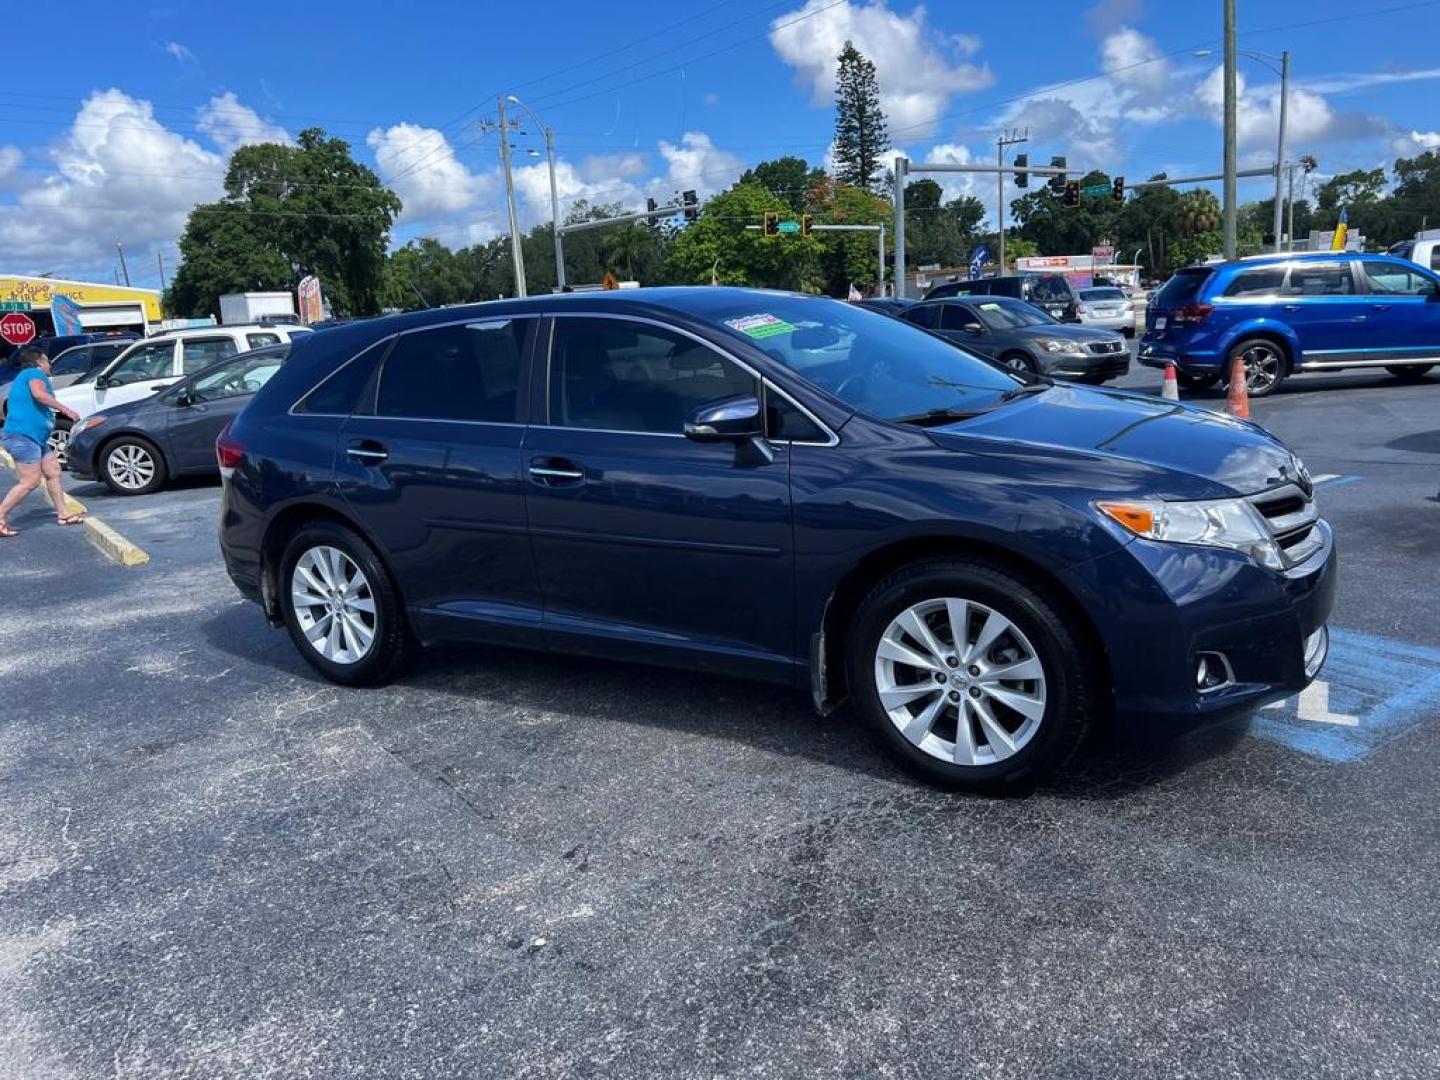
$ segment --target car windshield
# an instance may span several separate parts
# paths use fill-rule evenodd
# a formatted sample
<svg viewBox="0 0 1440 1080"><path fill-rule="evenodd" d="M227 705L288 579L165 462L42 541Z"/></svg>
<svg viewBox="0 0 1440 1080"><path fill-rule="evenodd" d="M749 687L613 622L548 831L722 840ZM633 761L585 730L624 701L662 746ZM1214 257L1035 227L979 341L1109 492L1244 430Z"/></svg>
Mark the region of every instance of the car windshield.
<svg viewBox="0 0 1440 1080"><path fill-rule="evenodd" d="M1080 297L1086 301L1122 301L1126 299L1124 292L1118 287L1098 287L1080 290Z"/></svg>
<svg viewBox="0 0 1440 1080"><path fill-rule="evenodd" d="M977 411L993 406L997 395L1020 385L1018 380L989 363L906 322L837 301L758 292L736 306L733 300L704 312L724 334L743 339L846 404L875 416L890 419L919 415L936 410Z"/></svg>
<svg viewBox="0 0 1440 1080"><path fill-rule="evenodd" d="M973 305L988 328L994 330L1016 329L1034 326L1056 324L1057 320L1041 309L1024 302L984 301Z"/></svg>

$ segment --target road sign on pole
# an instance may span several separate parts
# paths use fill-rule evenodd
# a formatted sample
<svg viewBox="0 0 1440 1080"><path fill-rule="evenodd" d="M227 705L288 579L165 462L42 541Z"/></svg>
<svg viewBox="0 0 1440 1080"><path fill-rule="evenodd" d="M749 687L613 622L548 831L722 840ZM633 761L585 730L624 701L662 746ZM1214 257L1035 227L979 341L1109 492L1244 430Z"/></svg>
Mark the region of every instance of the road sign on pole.
<svg viewBox="0 0 1440 1080"><path fill-rule="evenodd" d="M800 223L792 220L785 220L778 223L778 231L782 234L796 234L800 232Z"/></svg>
<svg viewBox="0 0 1440 1080"><path fill-rule="evenodd" d="M36 328L34 322L28 315L17 313L12 313L0 318L0 339L14 346L22 346L33 340L36 335Z"/></svg>
<svg viewBox="0 0 1440 1080"><path fill-rule="evenodd" d="M1087 197L1098 197L1108 195L1112 193L1112 186L1108 183L1101 183L1097 184L1085 185L1082 189L1082 194Z"/></svg>

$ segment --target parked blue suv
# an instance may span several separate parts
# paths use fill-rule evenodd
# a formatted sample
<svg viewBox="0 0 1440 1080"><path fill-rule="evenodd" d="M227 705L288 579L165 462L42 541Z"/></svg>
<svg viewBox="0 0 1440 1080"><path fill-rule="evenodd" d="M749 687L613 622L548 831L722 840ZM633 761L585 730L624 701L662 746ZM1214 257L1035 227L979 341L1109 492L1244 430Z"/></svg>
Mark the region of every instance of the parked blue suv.
<svg viewBox="0 0 1440 1080"><path fill-rule="evenodd" d="M1261 397L1274 391L1287 376L1301 372L1380 366L1399 378L1418 379L1440 360L1440 276L1409 261L1385 255L1325 252L1274 256L1181 269L1151 298L1138 354L1139 363L1158 368L1174 362L1181 385L1200 390L1226 379L1234 358L1243 357L1250 394Z"/></svg>
<svg viewBox="0 0 1440 1080"><path fill-rule="evenodd" d="M395 677L417 642L481 641L738 675L808 690L821 713L848 700L891 753L927 778L971 790L996 788L1055 768L1105 716L1151 731L1171 731L1297 693L1324 661L1335 582L1335 547L1301 462L1258 426L1153 397L1084 388L1001 368L901 321L827 299L721 287L550 296L393 316L306 336L216 443L224 484L221 543L229 575L323 676L349 686Z"/></svg>

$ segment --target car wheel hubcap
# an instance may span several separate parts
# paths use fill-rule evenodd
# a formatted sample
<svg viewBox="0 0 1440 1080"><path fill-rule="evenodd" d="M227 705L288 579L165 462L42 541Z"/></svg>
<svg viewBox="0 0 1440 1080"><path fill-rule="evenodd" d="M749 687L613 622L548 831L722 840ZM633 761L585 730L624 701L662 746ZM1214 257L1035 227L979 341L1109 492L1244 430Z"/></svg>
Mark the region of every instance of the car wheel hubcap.
<svg viewBox="0 0 1440 1080"><path fill-rule="evenodd" d="M46 441L48 450L56 454L62 464L66 462L68 449L69 433L56 429L51 432Z"/></svg>
<svg viewBox="0 0 1440 1080"><path fill-rule="evenodd" d="M368 654L373 644L376 630L376 606L371 586L360 567L344 552L328 545L308 549L297 562L292 575L292 602L297 621L305 639L318 654L332 663L347 665L357 663Z"/></svg>
<svg viewBox="0 0 1440 1080"><path fill-rule="evenodd" d="M1248 387L1252 391L1269 389L1278 379L1280 368L1280 357L1273 349L1263 345L1250 347L1243 355Z"/></svg>
<svg viewBox="0 0 1440 1080"><path fill-rule="evenodd" d="M1008 361L1008 366L1014 370L1023 372L1029 370L1029 365L1022 359L1018 357L1013 357Z"/></svg>
<svg viewBox="0 0 1440 1080"><path fill-rule="evenodd" d="M875 653L874 676L882 707L901 734L918 749L948 764L965 767L992 765L1010 758L1032 741L1043 719L1047 701L1044 668L1032 644L1012 621L986 605L958 598L936 598L913 605L896 616L883 632Z"/></svg>
<svg viewBox="0 0 1440 1080"><path fill-rule="evenodd" d="M109 454L107 461L107 470L110 478L119 486L128 490L137 490L143 488L153 480L156 468L154 459L148 451L138 445L129 444L118 447Z"/></svg>

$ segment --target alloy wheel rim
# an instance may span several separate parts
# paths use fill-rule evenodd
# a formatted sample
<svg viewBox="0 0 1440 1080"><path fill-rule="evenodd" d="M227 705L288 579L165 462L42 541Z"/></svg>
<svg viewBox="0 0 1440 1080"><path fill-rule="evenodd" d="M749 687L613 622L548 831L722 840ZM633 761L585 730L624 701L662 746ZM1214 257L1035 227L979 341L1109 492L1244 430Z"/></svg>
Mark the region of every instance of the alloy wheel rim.
<svg viewBox="0 0 1440 1080"><path fill-rule="evenodd" d="M57 428L52 431L46 441L48 450L54 453L63 465L67 461L69 434Z"/></svg>
<svg viewBox="0 0 1440 1080"><path fill-rule="evenodd" d="M1279 354L1266 345L1256 345L1246 350L1243 357L1248 387L1251 392L1268 390L1279 378Z"/></svg>
<svg viewBox="0 0 1440 1080"><path fill-rule="evenodd" d="M117 485L128 490L137 490L143 488L152 481L155 475L155 463L151 454L142 447L134 444L127 444L118 447L110 453L107 459L107 470L110 477Z"/></svg>
<svg viewBox="0 0 1440 1080"><path fill-rule="evenodd" d="M1047 700L1045 671L1034 646L1014 622L991 607L961 598L936 598L912 605L893 618L881 636L874 658L874 677L882 708L905 739L929 756L958 767L990 766L1012 757L1032 742L1043 721Z"/></svg>
<svg viewBox="0 0 1440 1080"><path fill-rule="evenodd" d="M1024 372L1029 370L1029 366L1026 361L1019 357L1011 357L1008 363L1009 368L1016 371Z"/></svg>
<svg viewBox="0 0 1440 1080"><path fill-rule="evenodd" d="M304 638L322 658L339 665L355 664L364 659L372 649L377 627L376 605L370 583L357 563L343 551L329 546L317 546L306 551L297 562L292 573L291 592L293 609Z"/></svg>

